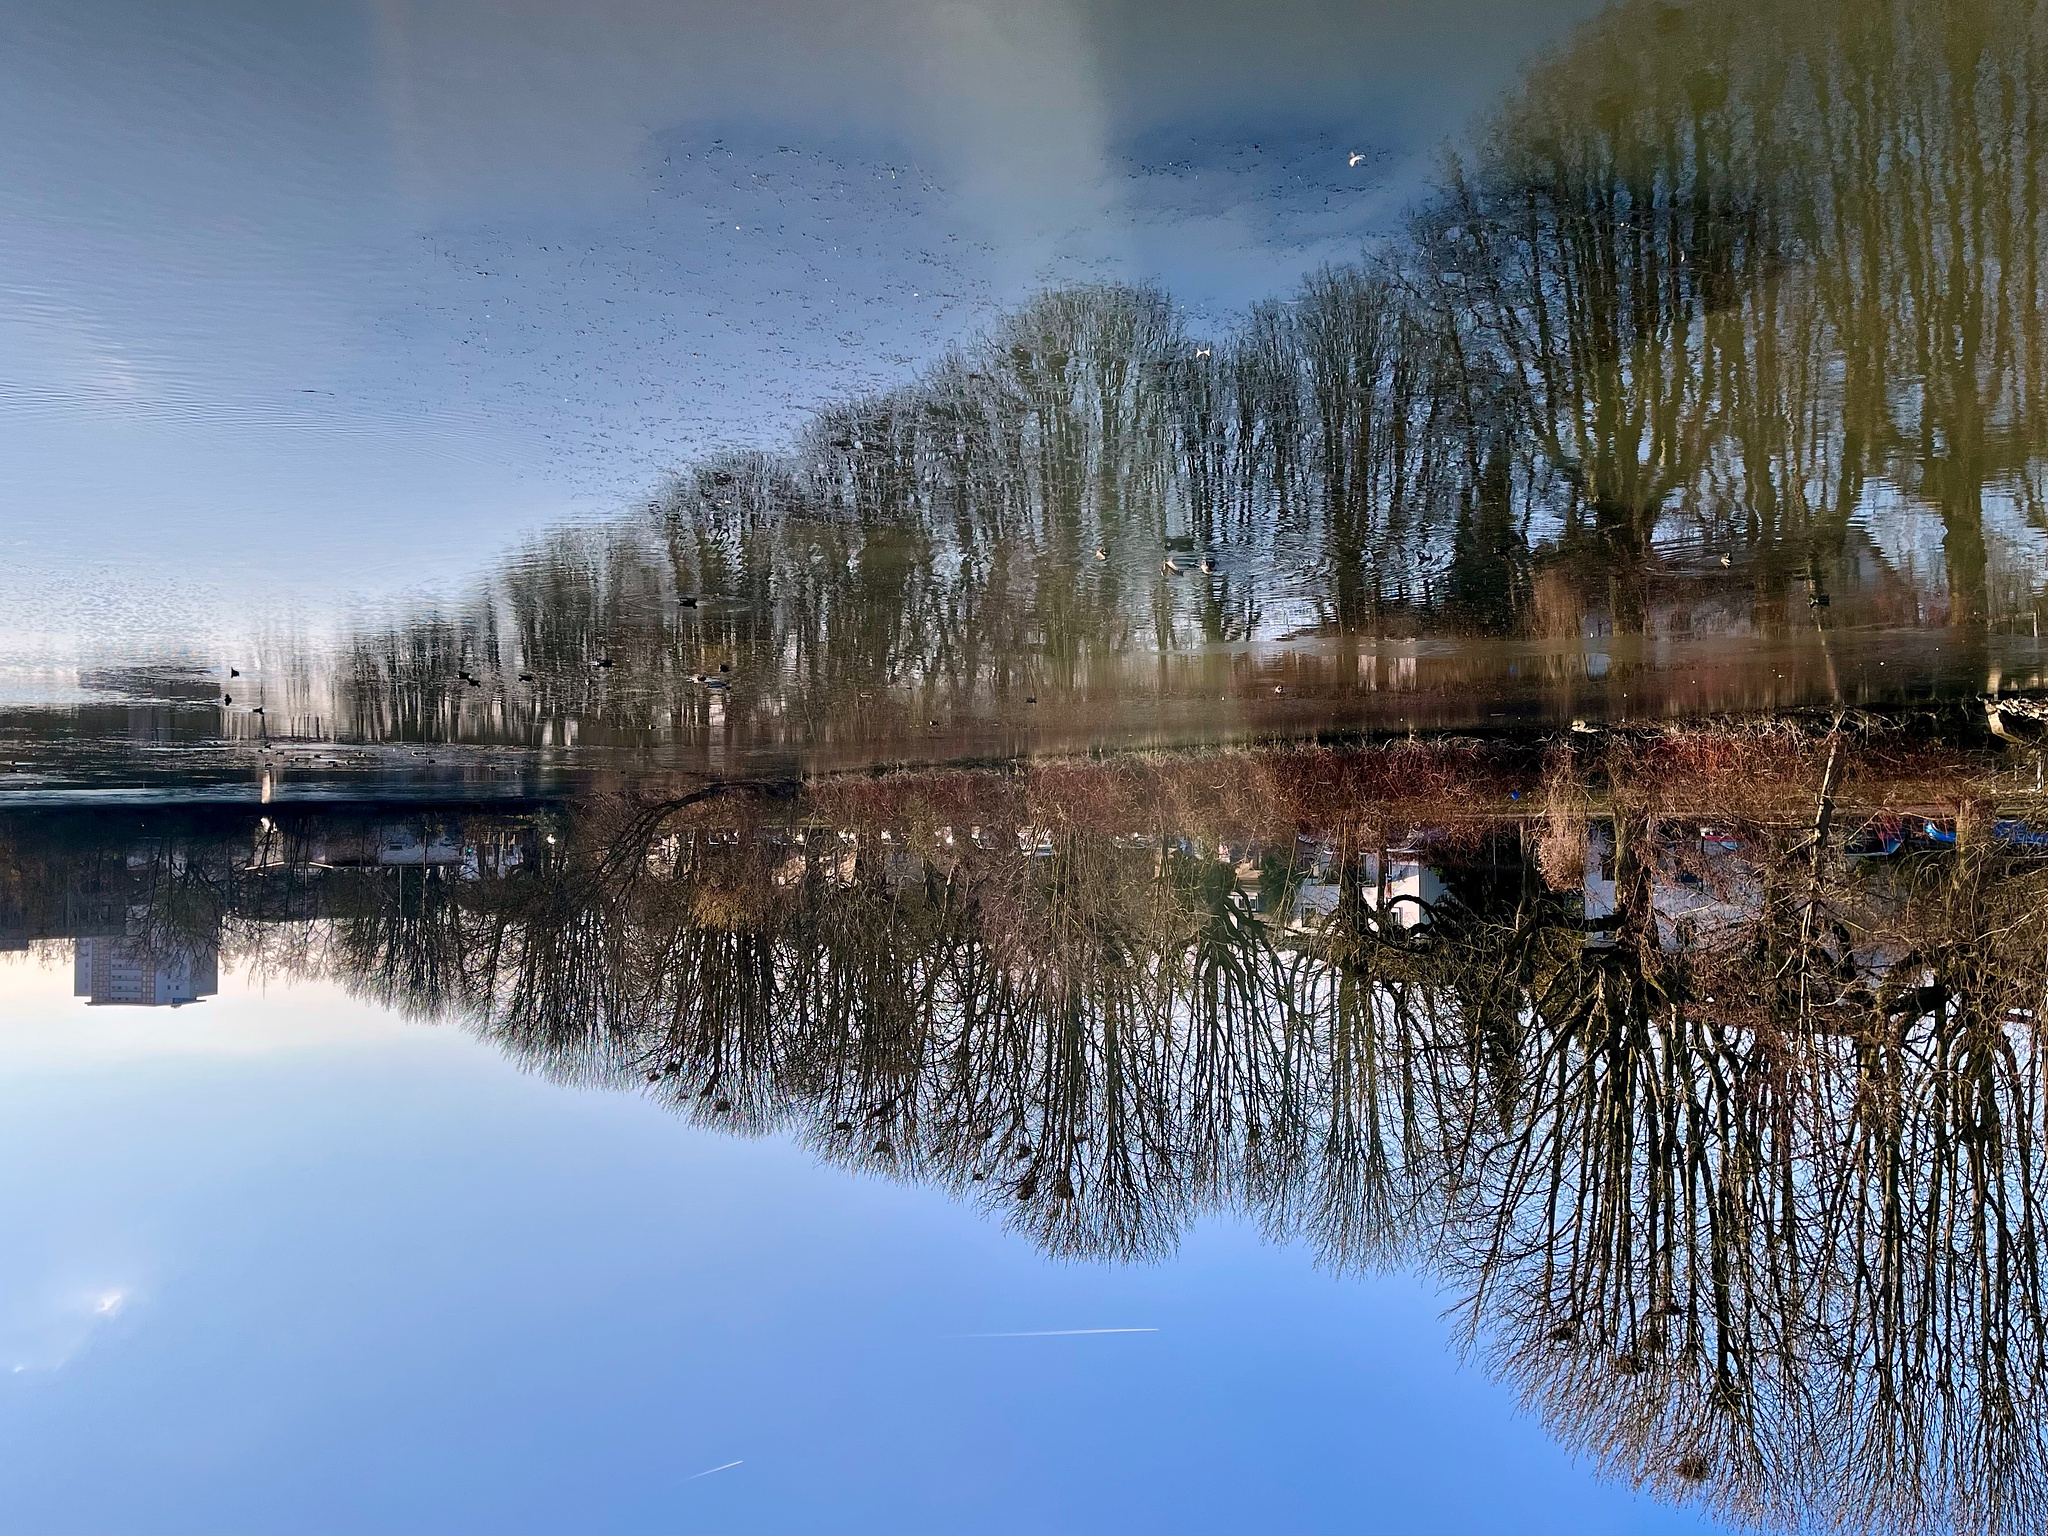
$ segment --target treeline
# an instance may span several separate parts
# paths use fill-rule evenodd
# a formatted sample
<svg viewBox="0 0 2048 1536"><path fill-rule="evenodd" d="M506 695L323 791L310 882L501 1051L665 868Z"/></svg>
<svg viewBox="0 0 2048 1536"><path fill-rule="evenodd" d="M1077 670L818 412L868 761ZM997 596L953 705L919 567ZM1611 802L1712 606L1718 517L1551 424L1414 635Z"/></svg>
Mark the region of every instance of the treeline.
<svg viewBox="0 0 2048 1536"><path fill-rule="evenodd" d="M573 711L593 701L592 663L627 655L671 707L703 673L730 666L746 710L811 731L886 698L912 716L1117 675L1131 657L1307 631L1356 635L1770 632L1863 622L1958 625L1960 644L2039 605L2044 409L2042 164L2048 36L2033 0L1668 4L1617 5L1528 72L1396 240L1365 263L1321 271L1218 338L1193 337L1165 293L1100 286L1045 294L900 389L825 406L788 450L721 456L686 469L630 525L555 536L508 562L466 606L366 629L343 665L344 716L376 735L443 708L457 668L482 673L513 714Z"/></svg>
<svg viewBox="0 0 2048 1536"><path fill-rule="evenodd" d="M2048 1287L2041 1272L2048 866L1996 829L1997 768L1928 742L1846 725L1837 730L1626 735L1532 754L1430 744L844 781L790 796L725 788L681 803L593 800L536 819L477 816L445 828L475 865L340 868L336 832L316 814L275 810L258 825L44 816L9 824L0 852L9 887L50 905L74 868L146 949L218 943L244 966L323 976L418 1017L453 1019L554 1076L649 1092L709 1127L794 1134L837 1163L946 1186L1059 1253L1132 1259L1165 1254L1205 1212L1239 1210L1338 1267L1418 1264L1443 1279L1476 1348L1571 1444L1644 1485L1745 1521L1904 1530L1995 1530L2038 1522L2048 1474L2038 1423L2048 1403ZM1954 844L1863 859L1865 823L1917 803ZM1399 861L1437 868L1443 885L1392 899ZM1966 790L1945 809L1925 805L1942 781Z"/></svg>

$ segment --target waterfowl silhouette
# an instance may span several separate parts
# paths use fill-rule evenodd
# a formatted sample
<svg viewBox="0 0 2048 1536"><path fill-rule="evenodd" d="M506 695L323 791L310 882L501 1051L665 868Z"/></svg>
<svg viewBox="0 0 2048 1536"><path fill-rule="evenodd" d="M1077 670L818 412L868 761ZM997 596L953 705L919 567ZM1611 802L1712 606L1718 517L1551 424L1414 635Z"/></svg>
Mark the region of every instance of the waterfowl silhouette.
<svg viewBox="0 0 2048 1536"><path fill-rule="evenodd" d="M2022 697L1995 697L1986 695L1981 698L1986 714L1986 724L1993 733L2006 741L2027 745L2039 744L2048 733L2048 701Z"/></svg>

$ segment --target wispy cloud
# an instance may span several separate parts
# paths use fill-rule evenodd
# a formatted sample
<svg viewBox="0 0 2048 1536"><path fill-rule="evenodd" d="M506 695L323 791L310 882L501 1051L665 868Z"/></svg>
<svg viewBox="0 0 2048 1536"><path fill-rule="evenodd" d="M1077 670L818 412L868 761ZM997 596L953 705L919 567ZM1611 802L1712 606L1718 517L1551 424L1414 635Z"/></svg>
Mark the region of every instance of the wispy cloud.
<svg viewBox="0 0 2048 1536"><path fill-rule="evenodd" d="M43 1304L0 1320L0 1359L6 1359L8 1375L55 1372L79 1354L92 1340L130 1305L134 1294L129 1287L103 1286L61 1294Z"/></svg>

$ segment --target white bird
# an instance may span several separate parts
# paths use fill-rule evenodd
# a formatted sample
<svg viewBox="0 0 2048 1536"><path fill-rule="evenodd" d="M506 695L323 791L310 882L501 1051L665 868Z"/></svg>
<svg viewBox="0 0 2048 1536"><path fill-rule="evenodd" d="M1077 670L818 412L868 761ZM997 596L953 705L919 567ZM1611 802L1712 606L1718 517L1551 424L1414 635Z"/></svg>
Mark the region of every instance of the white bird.
<svg viewBox="0 0 2048 1536"><path fill-rule="evenodd" d="M1349 154L1348 163L1349 167L1355 168L1366 157L1361 153L1353 152Z"/></svg>

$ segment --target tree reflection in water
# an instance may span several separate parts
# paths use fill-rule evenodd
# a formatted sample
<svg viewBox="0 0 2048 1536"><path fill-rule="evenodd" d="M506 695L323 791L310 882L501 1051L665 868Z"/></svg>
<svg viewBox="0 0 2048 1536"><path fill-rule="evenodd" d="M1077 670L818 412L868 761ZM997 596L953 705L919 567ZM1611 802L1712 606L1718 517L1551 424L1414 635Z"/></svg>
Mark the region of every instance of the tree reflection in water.
<svg viewBox="0 0 2048 1536"><path fill-rule="evenodd" d="M324 976L419 1017L454 1019L557 1078L645 1090L709 1127L797 1136L835 1163L947 1186L1063 1256L1157 1258L1205 1211L1239 1211L1340 1268L1417 1264L1440 1277L1473 1346L1568 1442L1643 1485L1745 1519L1907 1529L2024 1527L2039 1516L2048 1338L2038 1254L2042 1168L2039 1015L2048 991L2048 870L2018 826L1991 817L2000 772L1932 742L1850 725L1836 731L1682 732L1544 750L1441 746L1233 755L706 791L662 804L612 800L449 825L305 815L134 824L43 816L8 828L6 920L28 934L115 930L140 947L223 946L245 967Z"/></svg>
<svg viewBox="0 0 2048 1536"><path fill-rule="evenodd" d="M688 467L630 524L545 538L495 572L468 604L364 628L340 660L332 719L367 740L454 734L559 743L575 729L646 741L743 730L782 742L911 741L960 720L1020 719L1026 705L1161 690L1215 703L1250 692L1230 665L1174 670L1160 661L1285 636L1781 636L1865 625L1945 625L1980 678L1988 629L2035 624L2042 585L2044 403L2042 109L2048 28L2030 0L1737 4L1621 4L1529 72L1399 238L1365 264L1322 271L1217 339L1193 337L1164 293L1100 286L1046 293L900 390L825 406L788 452L724 455ZM1362 662L1317 684L1340 693L1381 686Z"/></svg>
<svg viewBox="0 0 2048 1536"><path fill-rule="evenodd" d="M2048 32L2027 0L1950 0L1933 6L1828 4L1629 5L1612 9L1561 56L1538 67L1420 225L1415 273L1436 292L1436 311L1509 372L1541 456L1572 488L1557 549L1586 578L1612 574L1617 625L1644 621L1643 556L1674 515L1716 549L1759 548L1759 595L1797 579L1820 598L1841 581L1850 522L1889 486L1939 517L1944 570L1936 600L1965 627L2010 604L2011 569L1993 578L1987 495L2040 527L2044 357L2041 323L2041 102L2048 83Z"/></svg>

